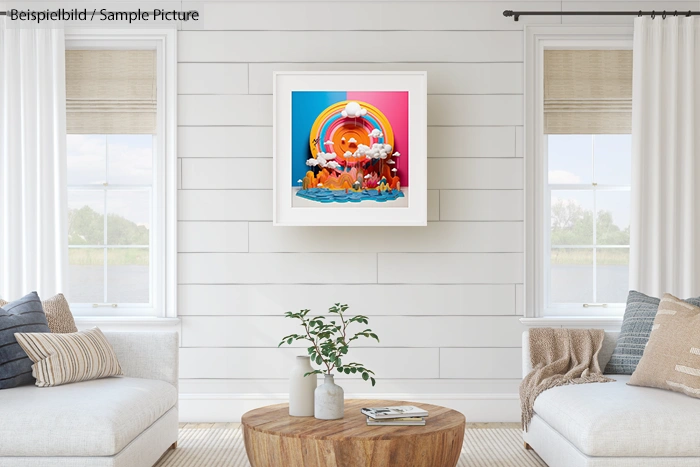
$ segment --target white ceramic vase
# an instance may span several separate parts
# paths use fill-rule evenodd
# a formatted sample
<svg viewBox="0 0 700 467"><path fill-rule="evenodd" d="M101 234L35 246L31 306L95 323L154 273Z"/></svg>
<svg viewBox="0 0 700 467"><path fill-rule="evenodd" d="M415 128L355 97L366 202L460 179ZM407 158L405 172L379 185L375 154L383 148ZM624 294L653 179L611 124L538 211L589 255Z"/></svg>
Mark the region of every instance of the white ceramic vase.
<svg viewBox="0 0 700 467"><path fill-rule="evenodd" d="M290 377L289 408L289 416L308 417L314 416L314 392L317 386L317 375L304 376L305 374L313 371L309 356L296 356L296 363L291 372Z"/></svg>
<svg viewBox="0 0 700 467"><path fill-rule="evenodd" d="M344 418L344 390L339 386L334 383L334 375L325 374L324 383L315 389L315 405L314 414L315 418L325 420L332 420Z"/></svg>

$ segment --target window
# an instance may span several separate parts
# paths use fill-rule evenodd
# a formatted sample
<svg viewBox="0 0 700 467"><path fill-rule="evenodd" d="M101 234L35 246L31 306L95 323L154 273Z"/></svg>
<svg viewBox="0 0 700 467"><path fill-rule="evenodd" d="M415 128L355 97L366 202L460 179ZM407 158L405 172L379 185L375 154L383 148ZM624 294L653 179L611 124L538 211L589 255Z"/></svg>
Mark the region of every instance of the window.
<svg viewBox="0 0 700 467"><path fill-rule="evenodd" d="M629 261L631 153L631 135L622 134L584 135L567 135L549 134L546 140L548 173L547 190L550 229L546 232L549 248L547 259L547 308L551 315L577 308L604 308L625 303L628 291Z"/></svg>
<svg viewBox="0 0 700 467"><path fill-rule="evenodd" d="M66 295L75 314L94 316L126 316L131 315L175 317L175 216L176 173L174 139L175 86L174 81L176 61L174 47L165 47L175 38L172 31L123 31L67 30L66 73L68 229L68 275Z"/></svg>
<svg viewBox="0 0 700 467"><path fill-rule="evenodd" d="M587 27L537 26L526 29L525 80L525 169L526 227L524 309L524 318L584 318L622 316L629 287L629 251L632 155L631 147L632 29L628 27ZM611 321L600 321L604 327Z"/></svg>
<svg viewBox="0 0 700 467"><path fill-rule="evenodd" d="M70 134L67 138L68 187L69 299L76 304L89 304L94 307L127 305L152 306L151 294L153 279L151 240L154 198L153 163L156 134L105 135Z"/></svg>

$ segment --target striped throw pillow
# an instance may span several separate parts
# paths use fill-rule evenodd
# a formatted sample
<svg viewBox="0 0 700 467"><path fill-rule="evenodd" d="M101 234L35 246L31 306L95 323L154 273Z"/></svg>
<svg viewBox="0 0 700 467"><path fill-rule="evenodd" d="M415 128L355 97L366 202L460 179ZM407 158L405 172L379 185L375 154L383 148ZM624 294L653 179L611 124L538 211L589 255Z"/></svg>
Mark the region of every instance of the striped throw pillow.
<svg viewBox="0 0 700 467"><path fill-rule="evenodd" d="M69 383L122 375L123 373L114 350L100 330L96 327L89 330L74 333L54 334L30 333L16 333L15 337L34 364L32 368L32 374L36 379L36 387L50 387Z"/></svg>
<svg viewBox="0 0 700 467"><path fill-rule="evenodd" d="M660 303L652 328L648 344L641 359L629 381L629 385L660 388L683 393L692 397L700 398L700 337L698 333L700 326L700 308L666 293Z"/></svg>
<svg viewBox="0 0 700 467"><path fill-rule="evenodd" d="M20 332L45 333L50 332L37 292L33 292L10 303L5 302L0 308L0 389L6 389L34 383L32 375L32 362L16 340L15 333Z"/></svg>
<svg viewBox="0 0 700 467"><path fill-rule="evenodd" d="M64 295L59 293L53 297L42 301L42 305L49 327L51 333L70 333L78 331L71 311L68 303ZM0 298L0 308L9 303Z"/></svg>
<svg viewBox="0 0 700 467"><path fill-rule="evenodd" d="M612 355L605 369L603 374L620 374L631 375L635 370L643 354L648 341L660 302L659 298L652 297L636 291L630 290L628 297L620 334ZM684 299L689 303L696 306L700 306L700 297Z"/></svg>

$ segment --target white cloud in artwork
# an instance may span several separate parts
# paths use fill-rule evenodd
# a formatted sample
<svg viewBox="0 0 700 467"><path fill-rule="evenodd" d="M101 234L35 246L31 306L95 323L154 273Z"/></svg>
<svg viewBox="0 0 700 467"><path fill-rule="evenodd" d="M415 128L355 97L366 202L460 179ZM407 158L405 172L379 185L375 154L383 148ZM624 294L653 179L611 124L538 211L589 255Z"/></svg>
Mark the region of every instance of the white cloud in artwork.
<svg viewBox="0 0 700 467"><path fill-rule="evenodd" d="M393 160L389 160L388 162L387 160L387 164L392 165L396 164L395 163Z"/></svg>
<svg viewBox="0 0 700 467"><path fill-rule="evenodd" d="M394 152L393 155L395 157L399 157L401 154L397 151L398 152Z"/></svg>
<svg viewBox="0 0 700 467"><path fill-rule="evenodd" d="M384 144L384 151L388 153L391 153L392 149L392 146L388 144Z"/></svg>
<svg viewBox="0 0 700 467"><path fill-rule="evenodd" d="M347 157L352 157L353 155L354 154L350 151L346 151L344 154L344 157L349 158Z"/></svg>
<svg viewBox="0 0 700 467"><path fill-rule="evenodd" d="M335 161L331 161L326 164L326 166L329 168L339 170L340 166L341 167L339 163Z"/></svg>
<svg viewBox="0 0 700 467"><path fill-rule="evenodd" d="M317 154L317 159L321 160L320 164L323 168L326 161L332 160L336 158L336 154L334 153L328 153L320 152L318 153Z"/></svg>
<svg viewBox="0 0 700 467"><path fill-rule="evenodd" d="M397 168L394 168L390 171L394 172L397 172Z"/></svg>
<svg viewBox="0 0 700 467"><path fill-rule="evenodd" d="M324 142L324 145L329 146L330 146L334 145L334 142L330 140Z"/></svg>
<svg viewBox="0 0 700 467"><path fill-rule="evenodd" d="M364 177L365 179L369 179L371 176L370 174L366 174Z"/></svg>
<svg viewBox="0 0 700 467"><path fill-rule="evenodd" d="M367 114L367 110L361 107L359 103L352 101L347 103L344 109L340 114L344 117L362 117Z"/></svg>
<svg viewBox="0 0 700 467"><path fill-rule="evenodd" d="M352 137L347 141L352 144L353 143L357 143L357 140L353 137Z"/></svg>
<svg viewBox="0 0 700 467"><path fill-rule="evenodd" d="M379 138L383 136L382 132L378 129L374 128L369 134L368 132L368 136L375 138Z"/></svg>
<svg viewBox="0 0 700 467"><path fill-rule="evenodd" d="M318 166L320 162L320 160L315 158L311 158L306 161L306 165L312 167Z"/></svg>

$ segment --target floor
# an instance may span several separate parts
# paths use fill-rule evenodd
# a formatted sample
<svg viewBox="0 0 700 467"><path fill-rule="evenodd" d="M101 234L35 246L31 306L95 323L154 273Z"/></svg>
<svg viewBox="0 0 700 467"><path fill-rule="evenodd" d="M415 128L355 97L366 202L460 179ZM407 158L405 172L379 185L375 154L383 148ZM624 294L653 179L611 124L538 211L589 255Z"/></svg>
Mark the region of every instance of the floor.
<svg viewBox="0 0 700 467"><path fill-rule="evenodd" d="M246 454L240 423L181 423L177 449L168 450L154 467L250 467ZM519 423L468 423L466 429L464 441L459 461L456 467L546 467L546 465L533 451L524 449ZM268 467L285 467L283 466L264 466Z"/></svg>

